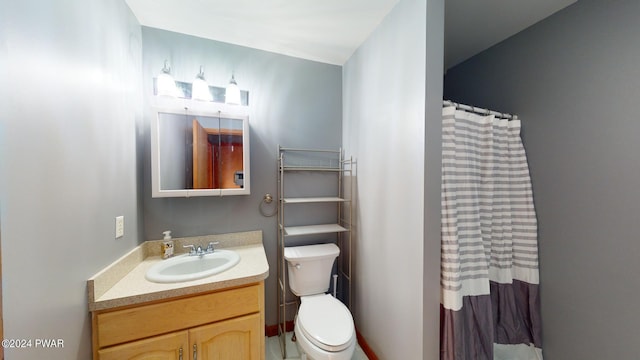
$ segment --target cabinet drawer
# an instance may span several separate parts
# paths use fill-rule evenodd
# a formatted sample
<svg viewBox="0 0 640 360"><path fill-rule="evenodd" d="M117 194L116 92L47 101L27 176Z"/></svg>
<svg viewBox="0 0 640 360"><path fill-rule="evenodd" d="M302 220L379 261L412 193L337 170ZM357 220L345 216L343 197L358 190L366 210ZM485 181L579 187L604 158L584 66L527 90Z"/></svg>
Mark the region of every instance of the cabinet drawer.
<svg viewBox="0 0 640 360"><path fill-rule="evenodd" d="M188 359L189 347L188 331L181 331L137 341L102 349L98 351L98 360L146 359L163 360L177 360Z"/></svg>
<svg viewBox="0 0 640 360"><path fill-rule="evenodd" d="M259 294L263 287L256 285L202 295L132 308L97 314L96 322L97 338L99 348L197 326L242 315L260 311L261 307L260 302L262 298Z"/></svg>

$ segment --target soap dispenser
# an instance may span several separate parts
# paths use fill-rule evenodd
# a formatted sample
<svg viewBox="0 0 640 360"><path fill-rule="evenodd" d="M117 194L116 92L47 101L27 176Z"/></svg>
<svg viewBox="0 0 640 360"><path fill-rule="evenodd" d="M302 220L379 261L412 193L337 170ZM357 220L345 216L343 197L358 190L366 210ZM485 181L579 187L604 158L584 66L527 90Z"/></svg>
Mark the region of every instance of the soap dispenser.
<svg viewBox="0 0 640 360"><path fill-rule="evenodd" d="M163 237L162 248L162 258L165 259L169 258L169 257L173 256L174 251L173 242L171 235L171 232L172 231L168 230L163 232L164 238Z"/></svg>

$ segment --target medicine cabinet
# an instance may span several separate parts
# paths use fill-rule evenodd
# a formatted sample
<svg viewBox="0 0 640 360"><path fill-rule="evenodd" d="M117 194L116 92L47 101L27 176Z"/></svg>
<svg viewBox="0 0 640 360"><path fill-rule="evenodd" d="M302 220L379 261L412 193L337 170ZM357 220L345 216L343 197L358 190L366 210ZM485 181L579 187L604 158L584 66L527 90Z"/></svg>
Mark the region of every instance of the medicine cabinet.
<svg viewBox="0 0 640 360"><path fill-rule="evenodd" d="M179 197L245 195L250 194L249 128L248 116L230 110L231 107L204 105L198 107L196 102L193 106L155 107L155 115L151 123L152 197Z"/></svg>

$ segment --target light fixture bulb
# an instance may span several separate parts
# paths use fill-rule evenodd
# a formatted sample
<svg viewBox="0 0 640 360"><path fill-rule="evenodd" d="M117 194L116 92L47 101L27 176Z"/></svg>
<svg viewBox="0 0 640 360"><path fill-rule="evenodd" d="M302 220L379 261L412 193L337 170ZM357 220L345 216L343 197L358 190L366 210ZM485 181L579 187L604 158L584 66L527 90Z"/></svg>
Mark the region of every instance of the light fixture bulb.
<svg viewBox="0 0 640 360"><path fill-rule="evenodd" d="M232 75L232 77L229 83L226 88L225 95L225 103L227 104L236 105L240 105L241 103L241 93L239 88L235 80L234 75Z"/></svg>
<svg viewBox="0 0 640 360"><path fill-rule="evenodd" d="M164 66L160 73L157 77L157 95L160 96L177 97L177 90L175 82L173 78L170 73L170 68L167 64L167 60L165 60Z"/></svg>
<svg viewBox="0 0 640 360"><path fill-rule="evenodd" d="M192 99L196 100L207 101L212 101L212 97L209 88L208 84L205 79L203 70L201 65L200 71L196 76L192 84Z"/></svg>

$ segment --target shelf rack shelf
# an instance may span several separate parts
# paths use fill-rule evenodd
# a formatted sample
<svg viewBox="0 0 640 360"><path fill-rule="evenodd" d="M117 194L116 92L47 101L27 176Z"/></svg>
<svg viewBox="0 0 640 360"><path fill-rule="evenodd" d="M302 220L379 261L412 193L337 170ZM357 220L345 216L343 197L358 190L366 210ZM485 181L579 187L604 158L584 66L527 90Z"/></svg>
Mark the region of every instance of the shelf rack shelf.
<svg viewBox="0 0 640 360"><path fill-rule="evenodd" d="M287 148L278 145L278 267L277 271L278 279L277 283L278 305L278 331L283 359L287 358L285 342L288 307L298 305L298 301L287 301L288 288L286 260L284 258L284 247L288 246L287 241L293 237L301 238L307 236L322 234L335 234L340 251L338 262L338 280L343 282L341 300L352 310L352 238L352 228L351 221L353 217L352 194L354 163L353 158L345 159L343 150ZM311 177L315 173L335 173L335 180L332 176L330 181L336 181L337 194L328 196L318 196L312 193L299 193L294 196L288 196L290 192L301 189L289 189L286 185L288 177L294 177L298 174L306 174ZM323 223L303 225L291 225L285 222L287 218L287 212L296 208L300 204L311 206L318 204L335 204L335 223ZM345 176L349 177L349 184L345 186Z"/></svg>
<svg viewBox="0 0 640 360"><path fill-rule="evenodd" d="M299 198L283 198L282 201L286 204L309 203L313 203L342 202L349 201L342 198L336 197L303 197Z"/></svg>
<svg viewBox="0 0 640 360"><path fill-rule="evenodd" d="M345 232L350 230L338 224L324 224L320 225L293 226L284 227L284 236L299 236L319 234L334 233Z"/></svg>

